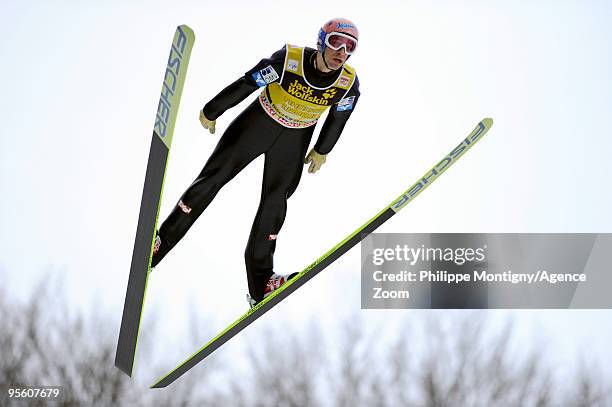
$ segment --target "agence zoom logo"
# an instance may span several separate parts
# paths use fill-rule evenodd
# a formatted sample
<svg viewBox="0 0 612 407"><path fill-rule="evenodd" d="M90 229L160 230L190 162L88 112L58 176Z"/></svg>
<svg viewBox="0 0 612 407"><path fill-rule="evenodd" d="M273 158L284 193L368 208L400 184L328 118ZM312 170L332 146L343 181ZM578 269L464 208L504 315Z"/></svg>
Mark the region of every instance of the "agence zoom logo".
<svg viewBox="0 0 612 407"><path fill-rule="evenodd" d="M167 67L165 72L161 95L159 100L154 129L156 130L160 137L165 138L168 123L170 119L171 110L173 106L173 98L175 94L181 70L181 65L184 55L185 48L187 44L187 38L180 27L178 33L175 37L168 59Z"/></svg>
<svg viewBox="0 0 612 407"><path fill-rule="evenodd" d="M442 160L431 169L428 174L425 175L398 199L391 207L394 210L399 210L413 198L432 181L465 152L470 145L477 141L479 137L483 134L485 127L482 123L479 123L479 128L477 132L465 139Z"/></svg>

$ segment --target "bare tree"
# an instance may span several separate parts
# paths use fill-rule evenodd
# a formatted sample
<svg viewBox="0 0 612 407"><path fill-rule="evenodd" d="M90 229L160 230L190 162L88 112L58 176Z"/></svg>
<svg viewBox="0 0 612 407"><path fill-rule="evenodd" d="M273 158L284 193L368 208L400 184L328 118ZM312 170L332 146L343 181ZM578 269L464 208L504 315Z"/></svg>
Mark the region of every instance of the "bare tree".
<svg viewBox="0 0 612 407"><path fill-rule="evenodd" d="M287 324L285 322L272 326L264 327L264 333L254 341L250 341L247 351L247 355L249 363L248 371L240 376L245 379L233 381L233 395L239 395L240 406L271 406L292 407L311 406L321 405L320 396L317 391L317 375L324 370L320 362L325 356L325 349L320 328L316 323L311 322L301 335L292 331Z"/></svg>
<svg viewBox="0 0 612 407"><path fill-rule="evenodd" d="M96 311L86 317L69 309L63 297L54 294L63 292L59 283L41 283L26 302L17 302L8 295L6 279L0 289L0 385L63 385L67 398L58 406L282 406L417 406L448 407L463 406L612 406L610 383L593 362L585 363L571 376L561 381L546 363L544 349L522 345L513 339L513 323L491 324L486 311L429 311L411 312L403 325L386 337L383 327L371 327L358 316L346 319L339 327L326 335L319 322L314 320L297 330L286 323L264 318L257 323L271 324L254 337L251 330L241 369L219 358L221 350L165 390L152 390L125 376L114 367L117 322ZM184 345L186 352L198 347L202 339L212 335L195 311L191 316L191 340ZM139 348L141 354L157 354L156 326L148 324L144 329ZM152 368L155 374L165 374L168 366ZM225 374L226 380L214 379L214 374ZM45 405L42 401L30 405Z"/></svg>
<svg viewBox="0 0 612 407"><path fill-rule="evenodd" d="M60 385L64 387L65 400L58 406L144 406L153 405L176 406L211 405L222 396L213 391L198 393L194 377L187 377L168 390L150 390L127 377L114 367L114 360L116 341L115 333L117 324L95 312L86 318L81 315L72 313L62 297L50 293L62 293L60 283L39 283L26 303L10 302L5 283L0 289L0 320L2 324L0 331L0 384L13 387L38 385L43 386ZM144 337L139 348L140 352L146 354L154 352L153 342ZM200 372L197 380L199 385L205 384L208 377L206 372ZM153 327L146 327L143 331L152 331ZM166 369L158 367L155 371L160 372ZM45 404L40 400L39 405Z"/></svg>
<svg viewBox="0 0 612 407"><path fill-rule="evenodd" d="M588 363L582 360L581 365L578 371L576 379L573 384L576 390L575 394L569 400L570 404L577 407L588 407L592 406L599 407L606 407L612 404L610 396L612 390L612 386L609 381L606 386L600 378L605 377L601 372L599 368L594 367L592 363Z"/></svg>
<svg viewBox="0 0 612 407"><path fill-rule="evenodd" d="M422 311L419 318L411 316L393 338L380 337L382 330L375 329L369 335L365 329L365 324L357 317L350 318L343 324L337 345L325 352L320 348L299 347L300 342L291 340L287 329L277 326L262 338L250 360L254 385L248 392L240 391L241 387L235 383L234 394L241 397L241 405L318 406L322 405L345 406L431 406L439 407L470 406L603 406L611 404L610 391L602 386L604 375L578 373L576 377L577 386L559 386L553 370L545 364L543 349L513 345L513 324L509 319L499 328L493 330L485 311ZM305 397L292 380L309 371L319 376L306 379L319 388L308 387L317 397ZM290 355L278 352L292 342ZM318 368L302 368L315 360ZM589 373L593 369L582 369Z"/></svg>

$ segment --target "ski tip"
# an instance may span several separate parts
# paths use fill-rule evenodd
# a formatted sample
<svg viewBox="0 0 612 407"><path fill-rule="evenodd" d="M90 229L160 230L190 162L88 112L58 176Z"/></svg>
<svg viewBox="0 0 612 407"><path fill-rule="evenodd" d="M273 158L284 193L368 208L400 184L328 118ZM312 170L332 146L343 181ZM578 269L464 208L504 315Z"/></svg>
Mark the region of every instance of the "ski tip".
<svg viewBox="0 0 612 407"><path fill-rule="evenodd" d="M485 126L488 128L490 128L493 124L493 119L491 118L485 118L480 122Z"/></svg>
<svg viewBox="0 0 612 407"><path fill-rule="evenodd" d="M195 35L194 31L187 25L183 24L179 26L176 28L184 33L184 34L190 38L192 42L195 41Z"/></svg>

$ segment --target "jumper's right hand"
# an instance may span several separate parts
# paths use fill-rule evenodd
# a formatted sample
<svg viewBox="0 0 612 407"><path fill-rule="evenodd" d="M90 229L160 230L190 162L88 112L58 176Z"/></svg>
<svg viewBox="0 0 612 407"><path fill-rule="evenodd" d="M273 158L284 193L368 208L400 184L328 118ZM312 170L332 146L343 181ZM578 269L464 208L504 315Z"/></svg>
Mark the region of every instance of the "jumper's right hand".
<svg viewBox="0 0 612 407"><path fill-rule="evenodd" d="M199 119L201 123L204 128L209 130L211 134L215 134L215 130L216 120L212 120L207 119L202 110L200 110L199 117Z"/></svg>
<svg viewBox="0 0 612 407"><path fill-rule="evenodd" d="M317 172L326 161L326 154L319 154L313 147L310 151L306 157L305 156L304 164L310 164L308 171L309 173L313 173Z"/></svg>

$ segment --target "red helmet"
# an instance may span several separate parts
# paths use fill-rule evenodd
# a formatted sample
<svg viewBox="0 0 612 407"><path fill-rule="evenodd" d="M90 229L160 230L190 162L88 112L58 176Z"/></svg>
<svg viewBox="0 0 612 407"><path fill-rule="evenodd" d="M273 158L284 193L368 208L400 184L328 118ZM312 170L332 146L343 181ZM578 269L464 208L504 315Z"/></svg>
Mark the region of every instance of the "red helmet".
<svg viewBox="0 0 612 407"><path fill-rule="evenodd" d="M355 24L348 19L340 18L335 18L325 23L320 29L317 42L317 48L319 52L323 53L326 47L337 50L343 47L347 55L351 55L355 50L357 46L359 33Z"/></svg>

